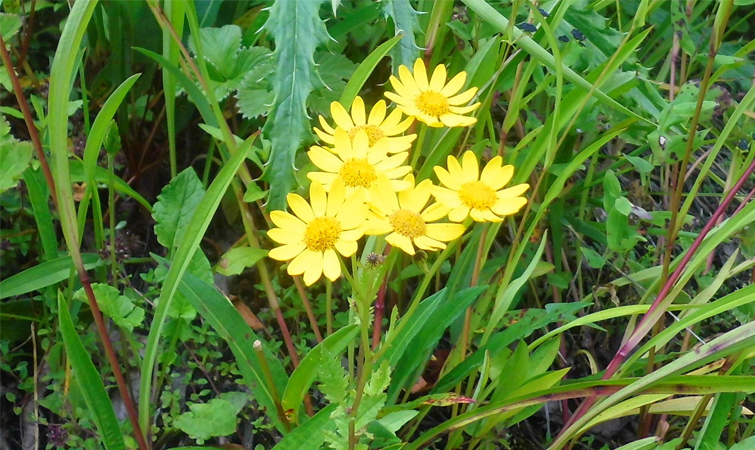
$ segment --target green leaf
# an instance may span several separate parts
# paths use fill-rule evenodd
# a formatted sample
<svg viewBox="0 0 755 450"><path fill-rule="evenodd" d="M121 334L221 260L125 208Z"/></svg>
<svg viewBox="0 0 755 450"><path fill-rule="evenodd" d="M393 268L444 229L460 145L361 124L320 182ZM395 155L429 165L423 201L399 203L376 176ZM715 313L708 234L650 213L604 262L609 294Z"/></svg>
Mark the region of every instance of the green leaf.
<svg viewBox="0 0 755 450"><path fill-rule="evenodd" d="M754 447L755 445L755 436L746 439L742 441L741 441L730 448L729 450L748 450Z"/></svg>
<svg viewBox="0 0 755 450"><path fill-rule="evenodd" d="M99 372L91 361L89 352L80 341L68 310L68 306L61 292L58 292L58 314L60 330L68 357L73 371L73 375L79 383L86 404L100 434L100 438L107 450L126 450L124 440L110 400L105 389Z"/></svg>
<svg viewBox="0 0 755 450"><path fill-rule="evenodd" d="M32 159L33 148L30 142L17 142L7 140L0 143L0 193L16 186L18 180L26 169Z"/></svg>
<svg viewBox="0 0 755 450"><path fill-rule="evenodd" d="M629 155L624 155L627 160L642 174L646 174L652 172L655 166L651 163L643 158Z"/></svg>
<svg viewBox="0 0 755 450"><path fill-rule="evenodd" d="M259 260L267 255L267 251L263 249L247 247L237 247L224 254L217 266L217 272L225 276L238 275L247 267L251 267Z"/></svg>
<svg viewBox="0 0 755 450"><path fill-rule="evenodd" d="M42 290L44 288L67 279L74 268L72 260L70 256L63 256L56 259L39 264L10 277L0 281L0 299L12 297L17 297L30 292ZM81 254L85 269L89 270L101 264L100 256L96 254Z"/></svg>
<svg viewBox="0 0 755 450"><path fill-rule="evenodd" d="M155 233L159 243L173 252L175 247L181 240L189 222L197 207L205 194L204 188L200 179L192 168L187 168L179 174L166 185L158 196L158 200L154 205L152 215L155 221Z"/></svg>
<svg viewBox="0 0 755 450"><path fill-rule="evenodd" d="M226 436L235 432L238 412L232 403L224 399L216 398L207 403L201 404L197 403L189 404L190 411L182 414L176 418L172 425L183 431L193 439L200 441L206 440L212 437Z"/></svg>
<svg viewBox="0 0 755 450"><path fill-rule="evenodd" d="M98 304L102 313L110 318L118 325L129 331L133 331L134 327L139 326L142 322L145 316L145 312L143 308L135 306L129 298L121 294L117 288L101 283L92 283L91 286ZM74 294L73 298L83 302L88 303L88 299L83 287Z"/></svg>
<svg viewBox="0 0 755 450"><path fill-rule="evenodd" d="M254 202L263 198L268 194L268 191L264 191L255 184L252 184L248 186L243 199L246 202Z"/></svg>
<svg viewBox="0 0 755 450"><path fill-rule="evenodd" d="M322 85L317 87L312 93L308 99L308 108L317 113L327 117L331 117L330 108L330 104L340 99L347 85L345 80L351 78L357 66L344 55L324 52L316 52L314 57L322 81Z"/></svg>
<svg viewBox="0 0 755 450"><path fill-rule="evenodd" d="M599 269L605 265L606 261L604 257L591 248L586 246L581 246L581 250L587 261L590 266L594 268Z"/></svg>
<svg viewBox="0 0 755 450"><path fill-rule="evenodd" d="M227 343L236 360L245 383L249 388L253 397L267 412L268 417L280 432L285 433L285 429L277 417L274 397L261 370L261 365L253 346L253 342L259 339L228 299L210 285L190 273L185 273L178 287L180 291L191 304ZM287 381L283 366L277 358L271 356L266 358L278 392L282 391ZM160 262L165 263L165 259L159 258Z"/></svg>
<svg viewBox="0 0 755 450"><path fill-rule="evenodd" d="M411 69L414 65L415 60L419 57L419 48L416 43L415 33L420 31L417 12L413 8L408 0L385 0L383 9L384 14L392 19L394 24L394 33L396 36L401 35L401 40L398 46L394 48L392 55L393 69L394 73L398 71L399 66L404 65Z"/></svg>
<svg viewBox="0 0 755 450"><path fill-rule="evenodd" d="M327 355L334 354L339 356L347 346L359 334L359 326L355 325L349 325L335 332L326 338L314 348L308 352L294 371L289 379L282 397L282 406L285 411L292 411L291 416L298 419L300 407L306 393L317 377L318 368L321 364L323 354Z"/></svg>
<svg viewBox="0 0 755 450"><path fill-rule="evenodd" d="M615 209L623 215L628 216L631 212L633 204L625 197L620 197L616 199L614 205Z"/></svg>
<svg viewBox="0 0 755 450"><path fill-rule="evenodd" d="M337 405L331 404L320 411L311 418L288 434L277 444L273 448L273 450L316 450L320 448L325 439L324 433L331 431L335 428L335 424L331 418L331 414L335 411Z"/></svg>
<svg viewBox="0 0 755 450"><path fill-rule="evenodd" d="M270 183L270 194L268 202L268 210L284 209L286 205L286 196L292 189L295 183L294 168L295 155L300 146L310 137L309 122L306 110L306 101L313 88L313 82L317 76L317 72L313 57L317 45L328 38L327 30L319 16L320 0L279 0L274 3L270 10L270 15L265 27L275 39L276 47L275 51L276 65L272 86L275 95L270 119L266 124L265 131L271 141L272 149L263 178Z"/></svg>
<svg viewBox="0 0 755 450"><path fill-rule="evenodd" d="M3 38L7 45L12 37L18 32L22 25L21 16L16 14L12 14L0 13L0 34Z"/></svg>
<svg viewBox="0 0 755 450"><path fill-rule="evenodd" d="M230 78L235 68L237 57L241 46L242 32L239 26L231 24L218 28L202 28L200 31L200 40L202 48L202 52L205 59L226 78ZM189 39L189 47L196 54L196 49L194 48L193 39Z"/></svg>
<svg viewBox="0 0 755 450"><path fill-rule="evenodd" d="M391 39L378 46L374 51L361 62L346 86L341 97L340 101L345 108L349 109L354 99L359 93L364 84L373 72L377 65L400 40L402 36L396 36Z"/></svg>

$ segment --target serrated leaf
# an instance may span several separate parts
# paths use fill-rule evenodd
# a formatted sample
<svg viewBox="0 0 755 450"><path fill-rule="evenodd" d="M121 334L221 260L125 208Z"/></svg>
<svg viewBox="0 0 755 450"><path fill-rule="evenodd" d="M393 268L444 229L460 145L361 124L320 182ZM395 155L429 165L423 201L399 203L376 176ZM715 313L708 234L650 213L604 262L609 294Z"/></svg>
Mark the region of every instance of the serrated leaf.
<svg viewBox="0 0 755 450"><path fill-rule="evenodd" d="M284 209L286 205L285 198L295 184L294 167L295 154L302 144L311 134L309 128L309 119L306 112L306 101L313 88L313 81L318 77L313 57L316 47L328 37L325 26L319 15L320 0L277 0L270 9L270 15L265 27L275 39L276 47L275 53L276 63L275 75L272 82L274 98L271 120L267 122L265 131L272 143L271 155L268 161L264 177L271 185L268 210Z"/></svg>
<svg viewBox="0 0 755 450"><path fill-rule="evenodd" d="M33 154L33 148L30 142L18 142L10 140L4 142L0 142L0 192L2 192L16 186L18 180L28 166Z"/></svg>
<svg viewBox="0 0 755 450"><path fill-rule="evenodd" d="M267 255L267 251L263 249L247 247L238 247L232 249L223 256L217 267L217 272L223 275L228 276L240 274L246 267L251 267L258 261Z"/></svg>
<svg viewBox="0 0 755 450"><path fill-rule="evenodd" d="M420 31L417 15L417 11L415 11L408 0L388 0L384 2L384 14L393 20L395 35L403 35L398 45L393 49L391 54L393 66L393 71L396 72L401 64L411 68L416 60L419 56L419 48L416 43L415 33Z"/></svg>
<svg viewBox="0 0 755 450"><path fill-rule="evenodd" d="M192 439L202 440L206 440L212 437L226 436L235 432L236 428L236 409L232 403L224 399L216 398L207 403L201 404L196 403L189 405L190 411L182 414L175 419L172 425L188 434Z"/></svg>
<svg viewBox="0 0 755 450"><path fill-rule="evenodd" d="M242 32L240 28L236 25L231 24L218 28L204 28L200 29L200 41L203 55L206 60L212 64L217 71L227 79L231 78L233 71L236 66L236 60L241 46ZM196 54L196 50L193 45L193 39L189 39L189 45L192 51Z"/></svg>
<svg viewBox="0 0 755 450"><path fill-rule="evenodd" d="M121 294L117 288L101 283L92 283L91 287L95 295L99 308L104 315L110 318L119 326L124 328L130 332L136 327L140 325L144 319L145 315L144 309L140 307L136 307L129 298ZM83 302L88 303L88 299L83 287L74 294L73 298Z"/></svg>
<svg viewBox="0 0 755 450"><path fill-rule="evenodd" d="M322 84L315 89L310 96L307 103L308 108L316 113L327 117L331 117L330 108L330 104L334 101L338 101L341 97L347 85L346 81L351 77L356 69L357 65L352 62L344 55L324 52L316 52L315 58Z"/></svg>
<svg viewBox="0 0 755 450"><path fill-rule="evenodd" d="M274 94L266 89L253 89L247 88L242 85L237 92L237 105L243 117L248 119L253 118L267 114L274 100Z"/></svg>
<svg viewBox="0 0 755 450"><path fill-rule="evenodd" d="M319 374L320 386L320 390L326 397L331 404L345 405L349 387L348 377L340 363L337 356L323 349L320 360Z"/></svg>

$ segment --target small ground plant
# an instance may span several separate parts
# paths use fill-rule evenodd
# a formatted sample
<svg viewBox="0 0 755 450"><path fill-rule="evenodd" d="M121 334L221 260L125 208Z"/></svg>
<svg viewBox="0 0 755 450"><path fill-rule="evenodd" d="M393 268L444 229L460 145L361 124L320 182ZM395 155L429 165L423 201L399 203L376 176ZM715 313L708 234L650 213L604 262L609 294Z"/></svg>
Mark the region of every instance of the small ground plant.
<svg viewBox="0 0 755 450"><path fill-rule="evenodd" d="M502 0L330 0L68 0L2 0L0 24L0 449L164 450L201 449L349 450L494 449L746 450L755 448L753 413L755 334L755 202L755 122L754 3L750 0Z"/></svg>

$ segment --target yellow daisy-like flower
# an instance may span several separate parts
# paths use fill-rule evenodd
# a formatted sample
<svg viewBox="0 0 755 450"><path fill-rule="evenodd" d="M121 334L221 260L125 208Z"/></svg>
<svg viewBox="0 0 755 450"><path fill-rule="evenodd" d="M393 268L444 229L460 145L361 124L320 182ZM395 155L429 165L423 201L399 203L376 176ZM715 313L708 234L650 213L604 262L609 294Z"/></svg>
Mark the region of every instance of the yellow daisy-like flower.
<svg viewBox="0 0 755 450"><path fill-rule="evenodd" d="M515 214L527 203L527 199L521 195L530 187L526 183L502 189L513 178L514 168L511 164L502 166L502 158L497 156L490 160L480 174L477 158L473 152L468 151L463 154L461 165L455 157L448 155L447 162L448 170L435 165L434 170L439 180L445 187L433 187L433 194L438 202L443 204L450 209L449 220L456 222L461 222L469 216L474 220L480 222L500 222L504 216Z"/></svg>
<svg viewBox="0 0 755 450"><path fill-rule="evenodd" d="M436 67L429 81L423 59L416 59L413 75L406 66L399 67L399 75L400 81L394 76L390 76L390 81L396 93L385 92L385 96L395 102L405 115L413 116L432 127L465 127L476 123L476 118L463 115L479 108L480 102L467 106L463 106L473 98L477 91L476 86L458 95L466 81L466 72L462 71L454 77L446 84L446 69L443 64Z"/></svg>
<svg viewBox="0 0 755 450"><path fill-rule="evenodd" d="M408 175L405 179L412 187L398 193L394 192L384 181L379 183L374 187L369 203L371 208L366 226L367 234L380 235L387 234L386 241L393 246L397 247L411 255L415 255L415 246L423 250L433 251L446 248L445 243L456 239L462 235L465 229L464 225L449 223L431 223L439 220L446 216L449 210L444 205L437 203L425 207L430 199L433 186L431 180L424 180L415 186L413 175Z"/></svg>
<svg viewBox="0 0 755 450"><path fill-rule="evenodd" d="M338 129L335 133L335 142L334 153L322 147L313 146L308 153L311 160L322 172L311 172L307 175L311 180L321 182L326 190L330 191L332 185L336 179L341 179L346 188L348 198L352 195L354 191L368 189L374 185L377 180L384 178L390 180L391 188L398 191L408 188L410 184L400 179L411 171L411 166L403 165L408 157L408 152L402 152L388 156L388 150L389 144L387 138L382 138L370 146L367 134L364 130L358 131L352 141L344 130Z"/></svg>
<svg viewBox="0 0 755 450"><path fill-rule="evenodd" d="M331 103L331 112L336 128L330 126L325 120L323 116L319 116L319 120L322 130L315 127L314 130L321 140L327 144L334 145L336 129L340 128L348 133L349 138L353 140L358 132L363 130L367 135L371 147L380 139L387 138L388 142L388 153L395 153L408 150L416 138L415 134L404 136L398 136L408 129L413 121L412 116L401 122L402 112L398 109L394 109L386 118L386 102L382 100L378 101L367 116L364 103L361 97L357 96L354 100L351 109L351 116L346 110L342 104L338 102Z"/></svg>
<svg viewBox="0 0 755 450"><path fill-rule="evenodd" d="M274 241L283 245L270 250L269 257L281 261L290 261L287 271L291 275L302 275L307 286L314 284L323 274L334 282L341 274L341 266L337 252L346 257L352 256L358 249L357 241L365 234L363 226L368 208L364 201L364 194L359 192L347 199L345 189L341 181L336 181L328 195L320 183L312 182L310 189L310 204L297 194L289 194L287 198L288 203L295 215L282 211L271 211L270 218L277 227L268 231L268 236Z"/></svg>

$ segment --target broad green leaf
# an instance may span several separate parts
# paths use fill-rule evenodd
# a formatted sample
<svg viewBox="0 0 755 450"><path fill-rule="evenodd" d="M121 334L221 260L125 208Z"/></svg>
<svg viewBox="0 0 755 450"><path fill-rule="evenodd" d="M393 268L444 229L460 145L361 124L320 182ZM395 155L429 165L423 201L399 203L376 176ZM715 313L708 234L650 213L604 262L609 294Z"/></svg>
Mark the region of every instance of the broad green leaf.
<svg viewBox="0 0 755 450"><path fill-rule="evenodd" d="M324 354L341 354L347 346L359 334L359 326L355 325L349 325L335 332L326 338L314 348L308 352L294 371L289 379L282 397L282 406L285 411L292 411L291 416L296 420L299 416L300 407L306 393L317 378L317 372Z"/></svg>
<svg viewBox="0 0 755 450"><path fill-rule="evenodd" d="M173 425L200 443L212 437L226 436L235 432L238 412L232 403L224 399L216 398L206 403L193 403L189 404L190 411L182 414L174 420Z"/></svg>
<svg viewBox="0 0 755 450"><path fill-rule="evenodd" d="M192 168L187 168L174 178L162 190L154 206L152 215L155 221L155 233L159 243L172 252L181 240L189 222L198 205L205 194L204 188L200 179Z"/></svg>
<svg viewBox="0 0 755 450"><path fill-rule="evenodd" d="M202 52L205 59L226 78L230 77L234 69L241 44L242 34L241 28L236 25L231 24L218 28L202 28L200 31L200 40L202 47ZM196 53L192 39L189 39L189 46L192 51Z"/></svg>
<svg viewBox="0 0 755 450"><path fill-rule="evenodd" d="M340 99L347 85L346 81L351 78L357 66L344 55L324 52L316 52L314 58L318 67L318 71L322 81L314 90L309 97L307 103L308 108L316 113L327 117L331 117L330 108L330 104Z"/></svg>
<svg viewBox="0 0 755 450"><path fill-rule="evenodd" d="M34 291L39 291L46 287L67 279L74 267L70 256L63 256L56 259L39 264L10 277L0 281L0 299L19 296ZM84 265L87 270L94 268L102 263L98 254L82 254Z"/></svg>
<svg viewBox="0 0 755 450"><path fill-rule="evenodd" d="M754 447L755 445L755 436L748 438L736 444L729 449L730 450L748 450Z"/></svg>
<svg viewBox="0 0 755 450"><path fill-rule="evenodd" d="M122 327L131 332L136 327L140 325L144 319L145 315L144 309L140 307L136 307L128 297L121 295L118 289L109 285L100 283L92 283L91 286L98 304L102 313L113 320L118 326ZM74 293L73 299L88 303L87 297L83 287Z"/></svg>
<svg viewBox="0 0 755 450"><path fill-rule="evenodd" d="M30 142L15 142L10 140L0 141L0 193L15 186L32 159L33 148Z"/></svg>
<svg viewBox="0 0 755 450"><path fill-rule="evenodd" d="M582 246L581 249L582 253L585 257L589 265L594 268L599 269L603 267L606 263L606 259L601 255L597 252L591 248L586 246Z"/></svg>
<svg viewBox="0 0 755 450"><path fill-rule="evenodd" d="M3 38L7 45L10 41L13 36L20 30L22 23L21 16L17 14L12 14L0 13L0 34Z"/></svg>
<svg viewBox="0 0 755 450"><path fill-rule="evenodd" d="M270 183L270 195L268 201L268 210L285 209L286 205L285 197L292 189L295 183L294 162L296 152L311 135L306 108L306 101L313 88L313 81L317 79L317 72L313 58L317 45L325 41L328 37L327 31L319 15L320 0L277 0L270 9L270 15L265 27L275 39L276 47L275 52L276 66L272 83L274 95L273 109L265 127L265 133L271 141L272 149L263 178Z"/></svg>
<svg viewBox="0 0 755 450"><path fill-rule="evenodd" d="M61 292L58 292L58 314L60 330L69 360L73 371L73 376L77 379L87 406L100 434L100 439L107 450L125 450L125 443L109 397L105 390L99 370L93 364L88 350L82 344L77 334L76 329L71 319L67 304Z"/></svg>
<svg viewBox="0 0 755 450"><path fill-rule="evenodd" d="M224 254L219 263L216 269L218 273L228 276L237 275L241 273L245 268L253 266L256 262L267 255L267 251L263 249L247 247L236 247Z"/></svg>
<svg viewBox="0 0 755 450"><path fill-rule="evenodd" d="M419 56L419 48L416 43L415 33L420 31L417 13L413 8L408 0L385 0L383 8L384 14L393 20L394 28L394 34L398 36L402 36L399 45L393 49L392 59L394 74L398 71L399 66L404 65L412 69L415 61Z"/></svg>

